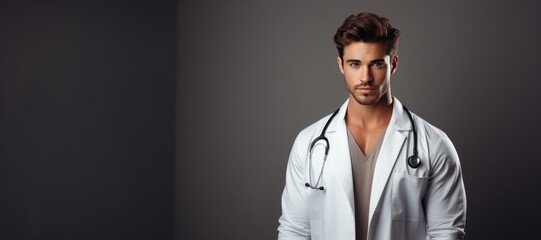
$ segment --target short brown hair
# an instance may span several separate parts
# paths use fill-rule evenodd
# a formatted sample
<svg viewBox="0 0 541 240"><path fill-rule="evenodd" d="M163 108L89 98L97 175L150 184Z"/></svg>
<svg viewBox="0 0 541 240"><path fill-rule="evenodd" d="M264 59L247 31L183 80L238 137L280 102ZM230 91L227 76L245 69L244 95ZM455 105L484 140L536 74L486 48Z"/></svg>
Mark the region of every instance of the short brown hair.
<svg viewBox="0 0 541 240"><path fill-rule="evenodd" d="M387 18L381 17L372 13L363 12L356 15L352 15L346 19L342 25L338 29L334 37L334 42L338 51L340 58L343 58L344 47L353 42L384 42L387 46L387 53L391 55L396 55L400 36L401 35L399 30L391 26Z"/></svg>

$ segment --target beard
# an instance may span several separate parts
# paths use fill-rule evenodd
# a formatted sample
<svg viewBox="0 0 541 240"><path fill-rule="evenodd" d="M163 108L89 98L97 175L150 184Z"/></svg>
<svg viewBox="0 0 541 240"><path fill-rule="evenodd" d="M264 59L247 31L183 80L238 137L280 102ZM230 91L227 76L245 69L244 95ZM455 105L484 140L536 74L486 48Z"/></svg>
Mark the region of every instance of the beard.
<svg viewBox="0 0 541 240"><path fill-rule="evenodd" d="M380 95L372 94L352 94L357 103L368 106L370 105L374 105L378 102L381 97Z"/></svg>
<svg viewBox="0 0 541 240"><path fill-rule="evenodd" d="M368 82L364 83L362 82L355 85L354 85L352 89L350 89L350 94L355 98L356 102L362 105L375 105L384 94L381 94L380 90L380 86L375 85L373 82ZM367 88L372 89L370 92L366 93L362 92L363 91L359 90L363 88Z"/></svg>

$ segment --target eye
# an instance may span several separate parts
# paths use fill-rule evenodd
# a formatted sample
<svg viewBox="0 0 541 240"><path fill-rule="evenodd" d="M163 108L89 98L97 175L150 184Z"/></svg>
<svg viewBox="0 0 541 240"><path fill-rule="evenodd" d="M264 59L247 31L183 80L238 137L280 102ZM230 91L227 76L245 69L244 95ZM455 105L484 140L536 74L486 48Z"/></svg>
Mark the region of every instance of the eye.
<svg viewBox="0 0 541 240"><path fill-rule="evenodd" d="M374 62L372 65L376 68L382 68L386 66L385 62Z"/></svg>
<svg viewBox="0 0 541 240"><path fill-rule="evenodd" d="M360 64L356 62L352 62L348 65L350 65L350 67L355 68L359 68Z"/></svg>

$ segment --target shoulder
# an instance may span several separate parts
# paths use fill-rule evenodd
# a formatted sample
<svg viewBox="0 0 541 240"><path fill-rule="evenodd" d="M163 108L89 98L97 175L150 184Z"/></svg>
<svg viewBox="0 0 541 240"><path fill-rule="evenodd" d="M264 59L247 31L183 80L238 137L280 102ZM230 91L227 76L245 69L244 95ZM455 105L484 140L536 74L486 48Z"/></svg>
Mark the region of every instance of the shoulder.
<svg viewBox="0 0 541 240"><path fill-rule="evenodd" d="M444 139L449 140L449 138L445 132L439 128L433 125L419 116L413 113L412 112L412 116L416 125L417 130L421 136L422 135L427 140L432 143L436 144L436 143L441 141Z"/></svg>
<svg viewBox="0 0 541 240"><path fill-rule="evenodd" d="M451 140L445 132L439 128L435 126L418 116L414 114L414 120L417 127L417 131L419 136L419 141L425 142L426 149L431 165L436 168L440 168L442 165L459 165L459 159L458 154Z"/></svg>
<svg viewBox="0 0 541 240"><path fill-rule="evenodd" d="M295 141L296 145L305 145L313 139L319 136L325 125L331 116L333 114L331 113L316 121L306 127L299 132L297 136Z"/></svg>
<svg viewBox="0 0 541 240"><path fill-rule="evenodd" d="M303 159L306 159L306 155L309 151L310 145L312 141L320 135L323 128L326 123L330 117L330 114L326 116L311 124L300 131L297 135L294 141L290 154L289 162L300 166L301 162L303 162Z"/></svg>
<svg viewBox="0 0 541 240"><path fill-rule="evenodd" d="M398 113L401 119L398 124L403 125L401 126L406 127L405 123L406 121L411 125L411 121L409 118L408 113L410 114L414 125L415 131L420 141L426 140L430 143L434 143L438 141L443 138L448 138L445 132L430 123L412 111L410 111L396 98L394 98L394 102L396 103L394 107L394 113Z"/></svg>

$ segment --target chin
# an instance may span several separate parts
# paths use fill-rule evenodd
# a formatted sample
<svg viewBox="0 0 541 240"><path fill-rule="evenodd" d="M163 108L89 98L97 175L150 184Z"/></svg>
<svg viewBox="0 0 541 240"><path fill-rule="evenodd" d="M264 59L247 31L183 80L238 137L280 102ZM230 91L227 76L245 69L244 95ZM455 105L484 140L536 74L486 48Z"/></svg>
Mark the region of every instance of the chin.
<svg viewBox="0 0 541 240"><path fill-rule="evenodd" d="M374 105L378 102L378 98L372 97L366 97L362 96L364 97L357 97L355 98L356 102L362 105Z"/></svg>

